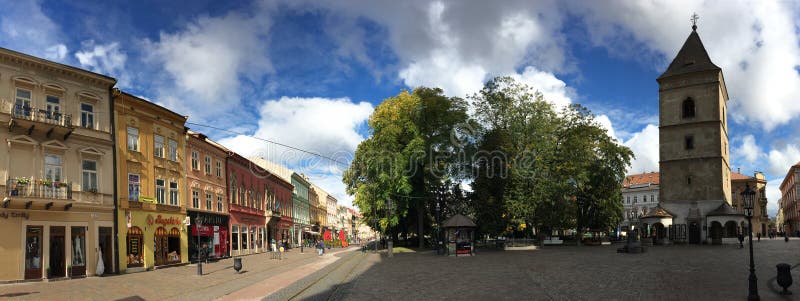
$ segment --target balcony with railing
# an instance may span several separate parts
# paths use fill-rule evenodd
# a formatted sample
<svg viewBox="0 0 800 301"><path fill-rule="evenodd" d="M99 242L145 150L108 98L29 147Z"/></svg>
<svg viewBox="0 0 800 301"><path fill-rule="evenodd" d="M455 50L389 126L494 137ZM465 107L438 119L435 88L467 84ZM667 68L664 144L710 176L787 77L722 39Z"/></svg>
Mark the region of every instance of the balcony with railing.
<svg viewBox="0 0 800 301"><path fill-rule="evenodd" d="M41 108L37 108L25 105L17 104L13 106L11 113L11 121L9 125L9 131L13 131L18 128L26 132L29 136L36 130L41 129L49 137L54 134L63 136L65 140L73 130L72 118L71 114L67 114L56 111Z"/></svg>
<svg viewBox="0 0 800 301"><path fill-rule="evenodd" d="M49 199L62 200L72 200L72 194L71 183L67 182L44 180L35 181L27 178L11 178L6 181L6 196L13 198Z"/></svg>

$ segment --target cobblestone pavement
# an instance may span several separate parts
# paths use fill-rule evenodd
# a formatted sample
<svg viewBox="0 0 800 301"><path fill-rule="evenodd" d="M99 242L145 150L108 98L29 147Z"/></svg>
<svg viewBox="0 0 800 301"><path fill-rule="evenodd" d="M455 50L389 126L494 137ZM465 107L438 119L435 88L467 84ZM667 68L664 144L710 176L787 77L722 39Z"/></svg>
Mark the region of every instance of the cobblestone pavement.
<svg viewBox="0 0 800 301"><path fill-rule="evenodd" d="M741 249L736 245L710 246L656 246L641 254L618 254L615 249L621 245L595 247L553 246L537 250L480 252L475 256L445 257L426 252L396 254L393 258L387 258L385 252L363 254L352 249L335 251L319 258L314 251L301 254L294 249L284 261L269 260L268 253L243 257L244 273L233 273L231 259L204 265L206 276L196 276L196 266L186 266L111 277L100 277L52 282L0 285L0 298L43 300L226 300L546 300L742 300L746 299L749 256L747 245ZM763 239L753 243L759 292L762 300L800 300L800 284L800 239L789 241ZM787 297L776 294L781 289L775 282L776 264L786 262L796 267L793 272L795 295Z"/></svg>
<svg viewBox="0 0 800 301"><path fill-rule="evenodd" d="M190 265L160 269L153 271L104 277L95 277L49 282L35 282L0 285L0 299L29 300L211 300L244 290L253 285L275 277L293 274L295 278L285 277L283 282L274 282L272 290L277 290L290 283L302 278L306 274L296 274L297 268L325 260L319 257L314 249L306 249L303 255L298 248L286 253L286 259L279 261L270 259L270 254L256 254L242 257L243 269L238 275L232 268L233 259L226 259L203 265L204 276L196 276L197 265ZM331 254L355 249L333 249Z"/></svg>
<svg viewBox="0 0 800 301"><path fill-rule="evenodd" d="M343 285L332 297L337 300L745 300L748 292L749 252L747 245L740 249L738 245L716 246L655 246L640 254L619 254L615 252L620 245L591 247L555 246L526 251L486 251L471 257L441 257L429 252L397 254L392 259L372 254L358 275ZM800 268L793 268L794 296L784 297L775 292L781 288L775 283L776 263L788 263L795 267L800 261L800 240L794 239L790 241L764 239L753 244L759 292L762 300L800 300Z"/></svg>

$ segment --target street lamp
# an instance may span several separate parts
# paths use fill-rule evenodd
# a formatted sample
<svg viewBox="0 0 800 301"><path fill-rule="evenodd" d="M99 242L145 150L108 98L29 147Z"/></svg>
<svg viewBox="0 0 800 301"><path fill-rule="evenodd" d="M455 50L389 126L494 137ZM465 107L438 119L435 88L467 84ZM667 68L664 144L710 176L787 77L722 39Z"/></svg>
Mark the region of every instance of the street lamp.
<svg viewBox="0 0 800 301"><path fill-rule="evenodd" d="M757 278L755 274L754 260L753 257L752 234L752 222L755 192L751 190L748 183L746 183L746 189L741 193L743 204L744 212L748 220L748 230L749 242L750 258L749 290L748 300L760 300L757 287Z"/></svg>

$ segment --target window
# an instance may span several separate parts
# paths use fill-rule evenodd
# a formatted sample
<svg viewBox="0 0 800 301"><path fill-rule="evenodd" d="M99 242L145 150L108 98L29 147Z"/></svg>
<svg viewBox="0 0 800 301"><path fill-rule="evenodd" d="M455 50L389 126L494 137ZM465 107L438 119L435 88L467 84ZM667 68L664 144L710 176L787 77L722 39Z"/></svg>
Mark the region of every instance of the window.
<svg viewBox="0 0 800 301"><path fill-rule="evenodd" d="M193 170L197 170L199 169L198 160L198 154L196 151L192 151L191 154L191 166Z"/></svg>
<svg viewBox="0 0 800 301"><path fill-rule="evenodd" d="M161 179L156 179L156 199L158 204L164 204L166 203L166 199L165 180Z"/></svg>
<svg viewBox="0 0 800 301"><path fill-rule="evenodd" d="M638 197L636 196L634 196L633 203L637 203L638 201Z"/></svg>
<svg viewBox="0 0 800 301"><path fill-rule="evenodd" d="M31 91L23 89L18 88L16 92L16 97L14 111L14 116L20 116L31 117Z"/></svg>
<svg viewBox="0 0 800 301"><path fill-rule="evenodd" d="M223 197L219 195L217 197L217 210L218 212L222 212L223 210Z"/></svg>
<svg viewBox="0 0 800 301"><path fill-rule="evenodd" d="M213 199L212 195L210 192L206 192L206 210L213 210L213 204L212 206Z"/></svg>
<svg viewBox="0 0 800 301"><path fill-rule="evenodd" d="M238 239L239 237L238 232L239 227L235 225L233 225L232 228L232 234L231 236L232 240L231 242L232 246L232 250L234 250L234 251L239 249L238 244Z"/></svg>
<svg viewBox="0 0 800 301"><path fill-rule="evenodd" d="M97 192L97 165L96 161L88 160L82 160L82 191L88 191Z"/></svg>
<svg viewBox="0 0 800 301"><path fill-rule="evenodd" d="M61 181L62 177L62 163L61 156L57 155L45 155L45 179L56 181Z"/></svg>
<svg viewBox="0 0 800 301"><path fill-rule="evenodd" d="M205 159L205 174L210 175L212 171L211 166L212 159L210 157L206 156Z"/></svg>
<svg viewBox="0 0 800 301"><path fill-rule="evenodd" d="M221 161L217 160L216 163L216 175L217 177L221 177L222 175L222 166Z"/></svg>
<svg viewBox="0 0 800 301"><path fill-rule="evenodd" d="M651 194L651 199L650 197L651 201L651 202L655 202L655 199L654 194Z"/></svg>
<svg viewBox="0 0 800 301"><path fill-rule="evenodd" d="M94 119L93 106L89 104L83 103L81 103L81 127L94 129Z"/></svg>
<svg viewBox="0 0 800 301"><path fill-rule="evenodd" d="M695 104L692 98L688 98L682 102L682 117L685 118L691 118L695 117Z"/></svg>
<svg viewBox="0 0 800 301"><path fill-rule="evenodd" d="M627 202L629 205L631 201L630 196L627 196Z"/></svg>
<svg viewBox="0 0 800 301"><path fill-rule="evenodd" d="M691 185L692 180L691 176L688 176L687 179L687 184L690 185Z"/></svg>
<svg viewBox="0 0 800 301"><path fill-rule="evenodd" d="M137 128L129 127L127 129L127 144L128 150L135 151L139 151L138 138L139 140L139 133Z"/></svg>
<svg viewBox="0 0 800 301"><path fill-rule="evenodd" d="M177 141L170 139L169 140L169 159L172 161L177 162Z"/></svg>
<svg viewBox="0 0 800 301"><path fill-rule="evenodd" d="M694 143L692 134L687 136L685 136L685 148L686 150L690 150L694 148Z"/></svg>
<svg viewBox="0 0 800 301"><path fill-rule="evenodd" d="M46 118L52 121L56 122L60 122L61 118L60 107L60 100L57 96L47 95L46 98Z"/></svg>
<svg viewBox="0 0 800 301"><path fill-rule="evenodd" d="M193 190L192 193L192 204L193 208L199 208L199 192L195 190Z"/></svg>
<svg viewBox="0 0 800 301"><path fill-rule="evenodd" d="M646 203L647 201L647 196L645 195L643 195L643 203Z"/></svg>
<svg viewBox="0 0 800 301"><path fill-rule="evenodd" d="M140 178L138 174L128 174L128 200L131 201L137 201L139 200L140 188Z"/></svg>
<svg viewBox="0 0 800 301"><path fill-rule="evenodd" d="M160 158L164 158L164 150L165 144L164 137L159 135L154 135L154 156Z"/></svg>
<svg viewBox="0 0 800 301"><path fill-rule="evenodd" d="M177 206L179 206L179 204L178 183L176 182L170 182L170 205Z"/></svg>
<svg viewBox="0 0 800 301"><path fill-rule="evenodd" d="M239 197L240 205L245 206L247 206L247 201L246 196L247 192L244 186L241 186L239 190Z"/></svg>
<svg viewBox="0 0 800 301"><path fill-rule="evenodd" d="M235 181L234 180L231 184L231 193L230 191L231 204L236 204L237 202L237 190L235 185Z"/></svg>

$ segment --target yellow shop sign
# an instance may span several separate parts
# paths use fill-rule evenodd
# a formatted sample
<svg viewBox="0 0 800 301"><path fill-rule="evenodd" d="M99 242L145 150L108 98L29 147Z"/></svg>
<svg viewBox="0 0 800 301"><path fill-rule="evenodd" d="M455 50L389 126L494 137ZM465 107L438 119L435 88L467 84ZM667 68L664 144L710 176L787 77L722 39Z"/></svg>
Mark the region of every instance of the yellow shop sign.
<svg viewBox="0 0 800 301"><path fill-rule="evenodd" d="M145 202L153 204L157 203L156 202L155 198L145 197L141 197L140 195L140 202Z"/></svg>

